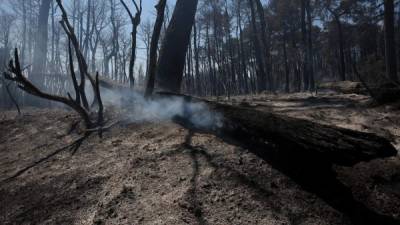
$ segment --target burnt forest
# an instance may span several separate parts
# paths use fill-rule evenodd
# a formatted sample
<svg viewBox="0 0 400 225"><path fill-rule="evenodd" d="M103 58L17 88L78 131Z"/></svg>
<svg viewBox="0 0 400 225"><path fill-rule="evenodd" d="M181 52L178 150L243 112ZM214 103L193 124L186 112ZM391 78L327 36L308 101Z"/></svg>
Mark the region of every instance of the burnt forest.
<svg viewBox="0 0 400 225"><path fill-rule="evenodd" d="M400 0L0 0L0 225L284 225L400 225Z"/></svg>

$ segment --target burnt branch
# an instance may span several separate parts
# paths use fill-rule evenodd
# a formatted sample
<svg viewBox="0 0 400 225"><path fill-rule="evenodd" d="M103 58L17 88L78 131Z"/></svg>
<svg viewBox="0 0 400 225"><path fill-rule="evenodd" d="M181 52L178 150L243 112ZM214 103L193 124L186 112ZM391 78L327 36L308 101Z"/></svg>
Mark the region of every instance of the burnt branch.
<svg viewBox="0 0 400 225"><path fill-rule="evenodd" d="M75 99L76 103L79 104L81 103L81 99L79 85L77 81L76 76L74 69L72 51L71 44L71 40L69 39L68 45L69 57L70 71L73 84L76 96Z"/></svg>
<svg viewBox="0 0 400 225"><path fill-rule="evenodd" d="M131 41L131 56L129 62L129 77L130 87L133 88L134 86L135 81L134 74L134 66L136 58L136 54L137 40L136 41L137 31L138 27L141 21L142 7L142 0L139 0L139 4L135 1L137 0L132 0L136 10L135 16L133 16L133 14L127 5L124 1L125 0L120 0L121 3L127 12L130 18L132 24Z"/></svg>
<svg viewBox="0 0 400 225"><path fill-rule="evenodd" d="M14 54L14 60L10 60L8 67L8 71L4 72L5 79L16 82L17 86L22 90L32 95L45 99L65 104L77 112L82 118L85 122L86 127L90 128L94 126L93 122L90 120L89 113L85 108L72 99L70 94L68 98L62 96L54 95L47 93L42 91L38 88L23 75L20 64L19 60L18 51L19 50L15 49Z"/></svg>
<svg viewBox="0 0 400 225"><path fill-rule="evenodd" d="M102 137L102 128L104 121L104 116L103 114L104 108L101 97L100 90L99 78L99 74L97 71L96 76L96 82L95 91L95 95L98 100L98 111L97 122L98 126L100 126L99 132L99 136Z"/></svg>
<svg viewBox="0 0 400 225"><path fill-rule="evenodd" d="M81 98L83 102L84 107L88 110L89 110L89 105L86 97L85 90L85 78L88 78L92 86L94 92L96 92L96 83L94 78L89 74L88 70L88 66L80 47L78 39L76 35L73 27L69 21L67 12L66 11L63 5L61 0L56 0L57 3L62 13L62 20L59 22L66 33L72 44L73 45L78 62L81 80L79 87L80 91ZM95 97L94 101L96 104L99 100L99 99Z"/></svg>

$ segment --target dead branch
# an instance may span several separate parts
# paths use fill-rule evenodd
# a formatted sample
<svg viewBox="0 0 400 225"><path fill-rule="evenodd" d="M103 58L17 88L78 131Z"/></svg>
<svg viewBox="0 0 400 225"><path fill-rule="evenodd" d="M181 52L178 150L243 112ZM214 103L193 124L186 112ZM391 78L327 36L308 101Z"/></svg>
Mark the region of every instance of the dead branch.
<svg viewBox="0 0 400 225"><path fill-rule="evenodd" d="M75 49L75 53L77 58L81 77L81 82L79 86L81 98L82 98L83 104L86 109L89 110L89 105L86 97L85 90L85 78L86 76L89 80L92 86L94 93L96 92L96 85L95 81L92 76L88 73L88 67L85 59L84 56L81 51L79 44L79 42L75 34L73 26L71 24L68 19L68 15L61 1L62 0L56 0L57 3L62 13L62 20L59 22L66 33ZM99 100L96 95L94 101L95 102L99 101Z"/></svg>
<svg viewBox="0 0 400 225"><path fill-rule="evenodd" d="M103 113L104 109L101 98L99 76L98 72L96 75L96 80L92 78L88 72L88 67L85 59L81 51L78 40L74 32L74 28L70 23L65 9L62 4L61 0L56 0L62 12L62 19L60 22L69 39L68 51L69 55L69 67L73 85L75 90L75 98L74 100L68 92L68 97L50 94L41 90L26 78L23 74L19 60L17 48L15 49L14 58L15 61L11 60L9 64L8 71L4 73L6 79L17 83L18 87L28 93L41 98L62 103L68 106L77 112L81 116L85 123L86 128L89 129L96 127L102 127L104 121L104 117ZM91 108L88 103L85 90L85 79L88 78L92 86L94 94L94 101L92 105L97 105L98 107L96 120L90 118L90 112ZM75 52L78 62L80 74L80 84L78 84L73 65L72 46L74 47ZM101 136L103 130L99 128L99 135Z"/></svg>
<svg viewBox="0 0 400 225"><path fill-rule="evenodd" d="M41 98L62 103L70 107L80 115L84 121L87 129L89 129L102 126L104 119L103 113L104 109L103 104L101 99L99 79L99 74L97 73L95 81L89 74L86 61L80 49L78 40L74 32L74 29L71 25L68 19L67 14L60 0L56 0L62 12L62 20L60 22L66 33L69 39L68 52L69 54L70 72L76 96L74 100L68 92L68 97L49 94L41 90L26 78L23 74L20 63L17 49L15 49L14 56L14 61L11 60L8 67L8 71L3 74L6 79L17 83L18 87L28 93ZM95 97L94 103L98 106L96 122L90 118L90 110L85 91L85 80L86 76L89 79L93 89ZM73 45L78 61L81 78L80 84L78 84L74 69L73 63L72 48L71 44ZM99 134L101 137L102 132L100 128Z"/></svg>
<svg viewBox="0 0 400 225"><path fill-rule="evenodd" d="M134 88L134 83L135 81L133 72L134 68L134 64L136 59L136 47L137 43L136 39L137 31L139 25L141 21L142 7L142 0L139 0L139 4L135 1L137 0L132 0L136 10L136 13L134 17L133 14L127 5L124 1L125 0L120 0L121 3L127 12L131 21L132 26L131 39L131 56L129 62L129 78L130 88Z"/></svg>
<svg viewBox="0 0 400 225"><path fill-rule="evenodd" d="M46 156L36 161L22 169L16 172L15 174L8 178L0 182L0 186L1 185L5 184L18 177L25 173L27 171L40 164L45 162L51 158L55 156L64 151L69 151L69 150L73 151L73 155L75 153L77 149L81 146L84 140L90 136L87 134L79 138L70 144L61 148L58 149Z"/></svg>
<svg viewBox="0 0 400 225"><path fill-rule="evenodd" d="M71 41L69 38L68 46L70 69L71 76L75 92L76 96L75 100L77 104L79 104L81 103L81 99L79 86L77 81L76 76L74 69L72 53L71 45Z"/></svg>
<svg viewBox="0 0 400 225"><path fill-rule="evenodd" d="M93 122L91 121L89 116L89 112L79 104L76 103L69 94L68 98L56 95L53 95L42 91L38 88L25 77L22 72L19 60L18 51L19 50L15 49L14 54L14 62L12 59L9 63L7 72L4 72L5 79L16 82L18 87L24 91L32 95L52 101L62 103L68 106L77 112L81 116L85 123L86 127L90 128L94 126Z"/></svg>
<svg viewBox="0 0 400 225"><path fill-rule="evenodd" d="M103 113L104 109L101 97L99 81L99 74L97 73L96 79L96 83L94 87L98 105L97 118L95 123L90 117L90 112L85 109L85 108L78 99L78 97L74 100L68 92L68 97L49 94L42 91L38 88L23 75L21 68L17 49L15 49L14 56L14 60L15 61L11 60L8 67L8 71L4 73L5 79L15 82L19 88L32 95L52 101L62 103L68 106L78 113L85 123L86 128L89 129L96 127L100 127L103 125L104 117ZM71 66L71 75L72 79L75 84L75 89L77 89L77 83L76 78L73 71L73 66ZM101 137L101 130L98 131ZM72 58L70 55L70 59Z"/></svg>

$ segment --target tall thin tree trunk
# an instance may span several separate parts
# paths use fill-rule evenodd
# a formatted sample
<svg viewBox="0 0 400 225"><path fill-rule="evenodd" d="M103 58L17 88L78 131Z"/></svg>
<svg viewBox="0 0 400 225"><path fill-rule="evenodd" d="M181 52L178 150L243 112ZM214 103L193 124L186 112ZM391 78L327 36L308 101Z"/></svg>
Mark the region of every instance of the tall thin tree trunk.
<svg viewBox="0 0 400 225"><path fill-rule="evenodd" d="M35 83L40 87L44 87L44 80L43 73L45 72L47 55L48 30L48 22L51 0L42 0L40 7L38 21L38 29L36 35L36 43L34 52L33 67L33 73L36 78L34 79Z"/></svg>
<svg viewBox="0 0 400 225"><path fill-rule="evenodd" d="M244 84L243 85L244 93L249 93L248 78L247 68L246 61L246 57L244 47L244 40L243 42L244 37L242 28L241 5L241 1L239 1L238 10L238 18L239 38L239 48L240 56L239 54L241 66L242 72L241 70Z"/></svg>
<svg viewBox="0 0 400 225"><path fill-rule="evenodd" d="M289 93L290 91L289 72L288 60L287 55L287 34L286 29L284 29L283 40L283 48L284 58L285 76L285 89L286 93Z"/></svg>
<svg viewBox="0 0 400 225"><path fill-rule="evenodd" d="M309 70L308 72L309 66L309 59L308 55L309 55L308 51L307 42L307 38L306 19L306 6L305 1L309 1L307 0L301 0L301 26L302 40L303 60L303 82L304 90L308 90L309 88Z"/></svg>
<svg viewBox="0 0 400 225"><path fill-rule="evenodd" d="M23 21L23 25L22 40L21 57L21 61L22 65L24 65L26 60L26 51L27 33L27 14L26 5L26 1L22 1L22 5Z"/></svg>
<svg viewBox="0 0 400 225"><path fill-rule="evenodd" d="M309 80L310 84L309 85L310 90L313 91L315 88L314 68L314 56L313 51L312 32L312 22L311 11L310 0L307 0L306 3L307 18L308 30L307 34L308 34L307 46L308 50L308 54L307 61L308 61L307 66L308 64Z"/></svg>
<svg viewBox="0 0 400 225"><path fill-rule="evenodd" d="M183 70L185 62L185 58L190 40L190 36L194 20L198 2L198 0L177 0L173 14L169 25L167 29L160 53L159 63L156 76L156 89L178 93L180 92L183 75Z"/></svg>
<svg viewBox="0 0 400 225"><path fill-rule="evenodd" d="M199 52L197 39L198 39L197 35L201 33L200 31L198 32L197 26L195 21L194 26L193 43L194 49L195 67L196 85L196 93L197 95L201 95L200 78L200 73L199 56Z"/></svg>
<svg viewBox="0 0 400 225"><path fill-rule="evenodd" d="M384 11L385 43L385 52L386 70L386 74L387 76L391 81L398 82L397 70L396 55L395 35L394 28L394 0L384 0Z"/></svg>
<svg viewBox="0 0 400 225"><path fill-rule="evenodd" d="M252 37L254 48L256 58L257 68L257 85L258 87L256 91L261 92L266 90L266 75L265 71L263 55L262 53L260 41L258 37L258 33L256 21L254 4L253 0L248 0L251 16L252 36Z"/></svg>
<svg viewBox="0 0 400 225"><path fill-rule="evenodd" d="M150 47L150 51L149 64L147 70L147 80L145 92L145 96L147 97L151 95L153 93L154 89L155 78L157 69L157 57L158 45L161 31L164 20L165 10L166 4L166 0L160 0L156 7L157 11L157 16L151 40Z"/></svg>
<svg viewBox="0 0 400 225"><path fill-rule="evenodd" d="M271 72L272 64L271 66L270 55L270 39L267 35L267 25L265 16L264 9L260 0L254 0L256 4L257 12L261 25L261 37L263 45L263 49L265 56L265 70L268 82L268 87L271 92L275 89Z"/></svg>
<svg viewBox="0 0 400 225"><path fill-rule="evenodd" d="M340 77L342 81L345 81L346 79L346 71L345 64L344 47L344 41L342 25L339 16L338 18L337 16L336 21L338 28L339 42L340 66Z"/></svg>

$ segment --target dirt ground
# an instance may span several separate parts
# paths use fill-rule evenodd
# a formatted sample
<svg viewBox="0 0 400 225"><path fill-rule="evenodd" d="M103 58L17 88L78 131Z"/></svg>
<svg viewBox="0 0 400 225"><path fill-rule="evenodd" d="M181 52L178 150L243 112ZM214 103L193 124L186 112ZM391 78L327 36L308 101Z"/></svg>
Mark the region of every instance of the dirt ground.
<svg viewBox="0 0 400 225"><path fill-rule="evenodd" d="M60 148L71 143L80 136L75 132L68 134L72 123L77 120L77 115L59 110L42 110L28 109L19 118L14 111L0 112L0 224L217 224L310 225L351 224L347 217L313 194L306 191L288 177L245 149L226 143L212 135L192 132L171 122L137 123L119 124L104 134L102 141L95 135L85 141L75 154L69 151L64 151L34 166L16 178L6 180L22 169L26 168ZM400 145L400 116L397 106L371 107L367 97L358 95L321 94L317 96L306 94L270 95L236 97L232 99L217 99L222 102L269 111L362 131L375 133L390 139L399 151ZM376 212L400 219L400 157L393 157L358 164L352 168L336 167L339 179L350 188L357 199Z"/></svg>

